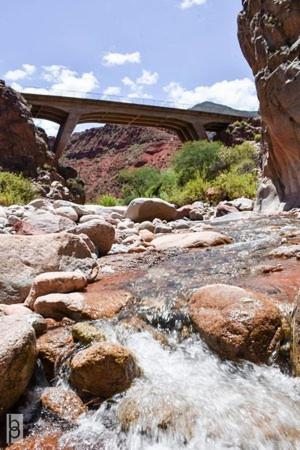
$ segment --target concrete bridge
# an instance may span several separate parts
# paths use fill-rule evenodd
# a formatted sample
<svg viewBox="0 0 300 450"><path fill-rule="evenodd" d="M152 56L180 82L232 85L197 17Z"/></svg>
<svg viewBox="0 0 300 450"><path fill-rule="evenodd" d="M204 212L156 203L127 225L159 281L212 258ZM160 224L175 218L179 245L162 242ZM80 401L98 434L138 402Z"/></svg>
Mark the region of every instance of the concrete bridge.
<svg viewBox="0 0 300 450"><path fill-rule="evenodd" d="M175 131L183 142L195 140L207 139L207 131L212 131L217 132L226 129L229 124L235 121L250 118L242 115L199 111L184 109L127 103L116 101L99 100L26 93L22 94L32 107L32 114L34 118L45 119L52 121L60 125L59 131L56 140L54 149L57 160L61 157L66 146L77 124L90 123L105 123L154 127L164 128L170 130Z"/></svg>

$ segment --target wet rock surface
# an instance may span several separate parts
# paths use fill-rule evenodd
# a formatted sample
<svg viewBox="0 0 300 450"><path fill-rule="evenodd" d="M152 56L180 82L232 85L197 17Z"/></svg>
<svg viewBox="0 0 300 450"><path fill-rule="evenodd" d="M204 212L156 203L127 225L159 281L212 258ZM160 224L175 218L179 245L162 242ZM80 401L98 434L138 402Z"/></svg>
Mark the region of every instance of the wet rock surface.
<svg viewBox="0 0 300 450"><path fill-rule="evenodd" d="M288 357L290 342L289 320L300 284L298 252L294 251L300 242L298 211L273 215L260 215L247 210L251 203L241 200L246 210L207 220L176 219L167 223L160 219L138 223L124 217L124 210L105 209L90 205L69 206L76 211L79 221L86 217L91 221L96 216L115 221L116 238L110 253L97 259L98 278L80 289L71 283L74 277L84 283L76 270L64 284L64 272L51 276L44 274L46 291L42 282L38 297L38 282L33 284L34 309L43 314L47 327L37 339L37 349L48 384L37 387L40 396L49 389L66 389L69 382L86 403L87 411L74 419L66 417L63 404L50 396L30 424L28 432L36 434L37 443L50 432L64 433L56 438L62 448L115 448L142 448L147 444L152 449L158 442L165 448L183 448L187 445L206 448L223 447L231 438L241 449L254 434L254 449L261 449L262 442L272 446L286 442L297 448L300 438L297 433L298 403L297 382L289 376ZM222 238L219 246L212 246L214 240L206 239L208 247L186 248L176 245L157 251L152 243L159 238L181 243L187 234L196 241L201 236ZM191 298L208 285L221 283L232 286L227 299L224 288L204 307L199 297L192 310ZM8 313L29 316L33 313L19 303ZM266 427L262 426L261 402L273 406L264 408L264 423L275 423ZM154 235L150 243L143 241L140 233L146 231ZM153 233L157 227L168 227L169 233ZM144 246L143 253L131 253L132 249ZM4 305L0 312L7 315L11 306ZM54 208L67 207L66 203L57 202ZM240 413L248 418L240 425ZM90 243L90 253L95 255L94 245ZM272 364L278 362L286 374ZM230 405L230 415L226 405Z"/></svg>
<svg viewBox="0 0 300 450"><path fill-rule="evenodd" d="M104 399L108 398L129 388L134 378L140 375L140 371L132 354L126 348L119 345L104 342L93 344L85 350L81 350L72 358L71 363L70 382L82 395L87 394L100 397Z"/></svg>
<svg viewBox="0 0 300 450"><path fill-rule="evenodd" d="M76 394L76 393L69 389L61 387L51 387L44 390L41 397L42 406L47 410L61 419L71 423L77 420L80 415L84 414L87 410L80 398Z"/></svg>
<svg viewBox="0 0 300 450"><path fill-rule="evenodd" d="M194 292L189 303L189 310L192 322L207 344L221 356L230 360L245 359L258 363L267 363L279 342L281 335L281 315L279 310L271 299L258 293L233 286L220 284L206 286Z"/></svg>

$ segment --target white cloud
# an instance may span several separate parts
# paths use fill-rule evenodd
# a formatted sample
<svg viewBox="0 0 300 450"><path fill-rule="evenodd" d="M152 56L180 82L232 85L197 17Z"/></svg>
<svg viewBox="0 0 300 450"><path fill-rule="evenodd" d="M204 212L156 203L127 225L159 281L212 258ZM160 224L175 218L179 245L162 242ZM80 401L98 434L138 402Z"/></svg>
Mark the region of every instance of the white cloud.
<svg viewBox="0 0 300 450"><path fill-rule="evenodd" d="M33 119L36 126L40 127L44 129L48 136L56 136L58 132L59 128L59 125L53 122L47 120L41 119Z"/></svg>
<svg viewBox="0 0 300 450"><path fill-rule="evenodd" d="M51 66L44 66L43 71L42 78L49 83L53 83L48 92L54 95L77 96L81 97L81 96L89 93L94 91L99 85L98 81L93 72L88 72L80 74L64 66L53 65Z"/></svg>
<svg viewBox="0 0 300 450"><path fill-rule="evenodd" d="M135 86L136 83L133 80L126 76L126 78L125 76L122 80L122 82L125 86L132 87L130 86Z"/></svg>
<svg viewBox="0 0 300 450"><path fill-rule="evenodd" d="M144 92L144 87L153 85L157 83L159 78L159 74L157 72L153 72L145 70L143 70L142 75L135 80L133 80L127 76L122 79L122 84L131 90L127 96L129 98L151 99L153 95L147 94L149 93Z"/></svg>
<svg viewBox="0 0 300 450"><path fill-rule="evenodd" d="M117 86L110 86L106 88L103 93L106 96L119 96L121 93L121 88Z"/></svg>
<svg viewBox="0 0 300 450"><path fill-rule="evenodd" d="M38 88L34 87L25 87L15 81L11 83L11 87L19 92L52 95L79 97L84 97L88 94L94 92L99 87L99 83L93 72L88 72L79 74L75 71L71 70L64 66L54 65L50 66L43 66L40 77L44 81L49 82L49 87Z"/></svg>
<svg viewBox="0 0 300 450"><path fill-rule="evenodd" d="M123 65L127 63L134 63L139 64L141 61L141 57L140 52L136 51L138 52L128 53L115 53L111 52L107 53L103 56L102 61L103 65L108 66L113 66L117 65L118 66Z"/></svg>
<svg viewBox="0 0 300 450"><path fill-rule="evenodd" d="M23 64L21 69L11 70L7 72L4 76L4 78L8 81L16 81L28 78L35 73L36 69L37 68L33 65L29 64Z"/></svg>
<svg viewBox="0 0 300 450"><path fill-rule="evenodd" d="M150 71L144 70L141 76L135 81L139 84L144 85L153 85L157 83L159 78L159 74L156 72L151 73Z"/></svg>
<svg viewBox="0 0 300 450"><path fill-rule="evenodd" d="M186 89L176 82L172 82L163 89L168 95L169 100L173 102L175 105L185 107L190 107L205 101L210 101L226 105L234 108L248 110L258 110L258 101L254 81L248 78L244 78L230 81L226 80L216 83L210 86L199 86L191 90Z"/></svg>
<svg viewBox="0 0 300 450"><path fill-rule="evenodd" d="M205 4L207 0L182 0L180 6L180 8L184 10L187 9L188 9L194 6L197 6Z"/></svg>

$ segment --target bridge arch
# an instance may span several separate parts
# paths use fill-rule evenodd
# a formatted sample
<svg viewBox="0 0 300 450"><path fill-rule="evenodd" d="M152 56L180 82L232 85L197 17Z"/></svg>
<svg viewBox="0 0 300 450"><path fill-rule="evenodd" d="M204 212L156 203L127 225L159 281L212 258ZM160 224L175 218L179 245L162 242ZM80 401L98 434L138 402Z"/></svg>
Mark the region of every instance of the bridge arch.
<svg viewBox="0 0 300 450"><path fill-rule="evenodd" d="M57 137L55 147L56 159L60 158L71 135L77 124L90 123L106 123L155 127L160 128L164 128L175 131L179 136L182 141L207 139L206 131L219 131L220 127L224 129L228 124L237 120L242 120L247 117L243 116L203 111L137 104L103 100L96 100L80 98L66 97L27 93L23 95L32 106L32 113L34 117L53 121L61 125Z"/></svg>

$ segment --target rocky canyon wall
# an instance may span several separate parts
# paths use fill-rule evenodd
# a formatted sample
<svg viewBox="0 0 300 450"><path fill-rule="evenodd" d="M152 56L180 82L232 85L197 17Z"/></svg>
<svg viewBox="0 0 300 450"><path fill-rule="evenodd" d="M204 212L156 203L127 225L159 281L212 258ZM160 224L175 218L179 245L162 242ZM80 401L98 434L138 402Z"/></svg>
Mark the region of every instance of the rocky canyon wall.
<svg viewBox="0 0 300 450"><path fill-rule="evenodd" d="M241 48L254 73L262 118L265 126L264 139L264 146L265 150L263 171L264 179L258 194L258 206L260 210L273 209L289 209L300 206L300 4L299 0L243 0L243 9L238 18L238 32Z"/></svg>
<svg viewBox="0 0 300 450"><path fill-rule="evenodd" d="M34 177L37 173L37 168L46 164L52 166L54 159L54 155L49 151L47 143L43 135L35 126L31 115L30 108L22 96L11 88L5 85L4 81L0 81L0 167L5 170L17 172L21 172L25 175Z"/></svg>

